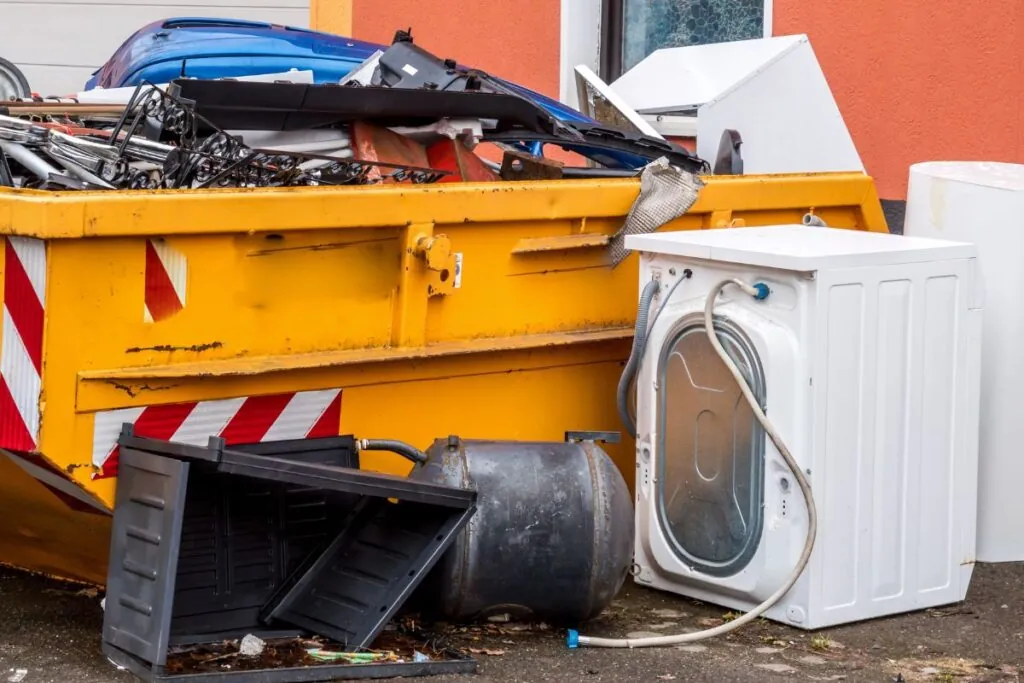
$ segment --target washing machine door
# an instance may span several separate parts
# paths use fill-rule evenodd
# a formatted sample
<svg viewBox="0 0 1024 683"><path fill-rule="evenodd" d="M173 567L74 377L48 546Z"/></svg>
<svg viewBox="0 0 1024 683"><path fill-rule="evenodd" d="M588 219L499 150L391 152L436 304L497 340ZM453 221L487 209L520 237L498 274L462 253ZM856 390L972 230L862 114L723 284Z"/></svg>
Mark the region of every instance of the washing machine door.
<svg viewBox="0 0 1024 683"><path fill-rule="evenodd" d="M660 351L657 368L656 431L653 511L669 550L686 566L707 576L724 577L734 575L747 567L759 547L764 521L765 435L736 382L707 339L702 315L686 316L668 332ZM721 343L740 370L763 408L766 402L766 384L763 363L752 339L728 317L718 316L715 325Z"/></svg>
<svg viewBox="0 0 1024 683"><path fill-rule="evenodd" d="M748 609L772 593L790 572L806 536L807 518L793 475L755 417L737 383L712 346L704 330L703 299L693 299L668 308L651 330L648 355L638 386L638 423L636 579L639 583L739 609ZM801 463L808 457L809 432L802 417L809 408L809 370L812 360L804 354L808 312L805 284L772 283L774 302L733 301L719 304L714 324L719 340L746 380L759 403Z"/></svg>

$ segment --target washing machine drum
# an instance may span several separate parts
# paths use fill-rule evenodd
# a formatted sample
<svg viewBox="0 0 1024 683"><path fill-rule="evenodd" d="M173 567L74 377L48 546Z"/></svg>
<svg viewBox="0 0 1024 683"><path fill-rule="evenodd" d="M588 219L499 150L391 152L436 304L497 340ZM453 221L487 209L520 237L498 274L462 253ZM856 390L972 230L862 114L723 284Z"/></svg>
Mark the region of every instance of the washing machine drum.
<svg viewBox="0 0 1024 683"><path fill-rule="evenodd" d="M752 560L762 535L765 435L741 393L739 387L707 339L702 315L685 317L667 337L660 354L658 385L658 421L656 514L670 548L687 566L709 575L723 577L738 573ZM716 318L716 329L723 346L741 370L763 408L766 392L763 368L754 346L742 330L726 317Z"/></svg>

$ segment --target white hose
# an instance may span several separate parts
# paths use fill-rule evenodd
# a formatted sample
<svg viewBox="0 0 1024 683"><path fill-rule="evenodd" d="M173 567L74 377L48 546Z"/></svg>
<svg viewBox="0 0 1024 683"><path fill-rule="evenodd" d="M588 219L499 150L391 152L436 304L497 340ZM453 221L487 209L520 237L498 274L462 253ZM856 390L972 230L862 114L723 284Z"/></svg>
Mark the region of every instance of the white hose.
<svg viewBox="0 0 1024 683"><path fill-rule="evenodd" d="M714 307L717 297L726 286L735 285L756 299L764 299L769 292L764 284L754 286L737 279L728 279L720 282L712 288L705 303L704 314L705 331L711 344L736 381L752 411L796 478L804 498L808 514L808 530L803 550L793 570L777 591L756 607L734 620L716 627L696 632L667 636L627 639L600 638L580 635L573 631L569 631L569 647L633 648L676 645L701 641L729 633L753 621L778 602L792 588L803 572L810 558L817 533L817 512L809 482L781 437L764 413L740 370L729 356L719 340L714 328Z"/></svg>

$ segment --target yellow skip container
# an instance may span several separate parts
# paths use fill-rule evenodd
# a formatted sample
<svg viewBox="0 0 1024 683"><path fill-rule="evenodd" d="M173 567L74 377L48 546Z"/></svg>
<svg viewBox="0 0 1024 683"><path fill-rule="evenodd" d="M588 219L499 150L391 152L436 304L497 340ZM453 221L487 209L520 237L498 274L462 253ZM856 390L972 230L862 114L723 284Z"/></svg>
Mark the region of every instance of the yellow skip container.
<svg viewBox="0 0 1024 683"><path fill-rule="evenodd" d="M205 444L211 434L239 443L351 433L364 437L400 439L425 448L437 437L561 440L566 430L619 430L614 390L631 341L637 294L636 256L612 268L607 246L639 193L637 179L413 186L85 193L0 190L0 218L3 319L0 348L0 562L76 579L104 582L120 425L131 422L142 436ZM885 221L872 180L861 173L708 177L695 207L664 230L724 228L798 222L810 210L831 227L886 231ZM409 463L393 455L367 453L362 466L404 474ZM607 447L631 481L632 442Z"/></svg>

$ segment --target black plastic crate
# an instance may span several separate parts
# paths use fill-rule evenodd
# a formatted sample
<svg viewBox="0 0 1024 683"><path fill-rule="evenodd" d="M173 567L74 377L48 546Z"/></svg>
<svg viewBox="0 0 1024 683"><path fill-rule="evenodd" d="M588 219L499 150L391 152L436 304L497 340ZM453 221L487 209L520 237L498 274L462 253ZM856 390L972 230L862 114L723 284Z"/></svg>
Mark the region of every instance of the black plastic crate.
<svg viewBox="0 0 1024 683"><path fill-rule="evenodd" d="M296 441L228 449L216 438L205 448L134 437L127 431L120 440L121 463L114 514L103 638L106 655L147 680L231 680L270 683L406 676L475 670L472 660L360 665L331 665L258 671L169 675L165 669L169 644L207 642L253 634L264 637L312 632L335 640L351 651L370 646L475 513L475 492L358 470L354 442L350 437Z"/></svg>
<svg viewBox="0 0 1024 683"><path fill-rule="evenodd" d="M346 517L360 501L360 496L218 473L214 465L195 465L190 475L186 494L172 611L171 643L198 643L240 637L250 633L264 638L299 632L295 628L269 628L259 618L266 602L304 560L327 546L343 527ZM280 442L234 447L245 452L358 469L358 456L351 437Z"/></svg>
<svg viewBox="0 0 1024 683"><path fill-rule="evenodd" d="M440 661L400 663L330 665L268 669L257 671L230 671L211 673L183 674L171 674L156 672L145 662L105 643L102 650L113 663L126 669L141 679L150 683L176 682L185 683L327 683L331 681L388 679L450 674L471 674L477 672L477 662L470 658Z"/></svg>

